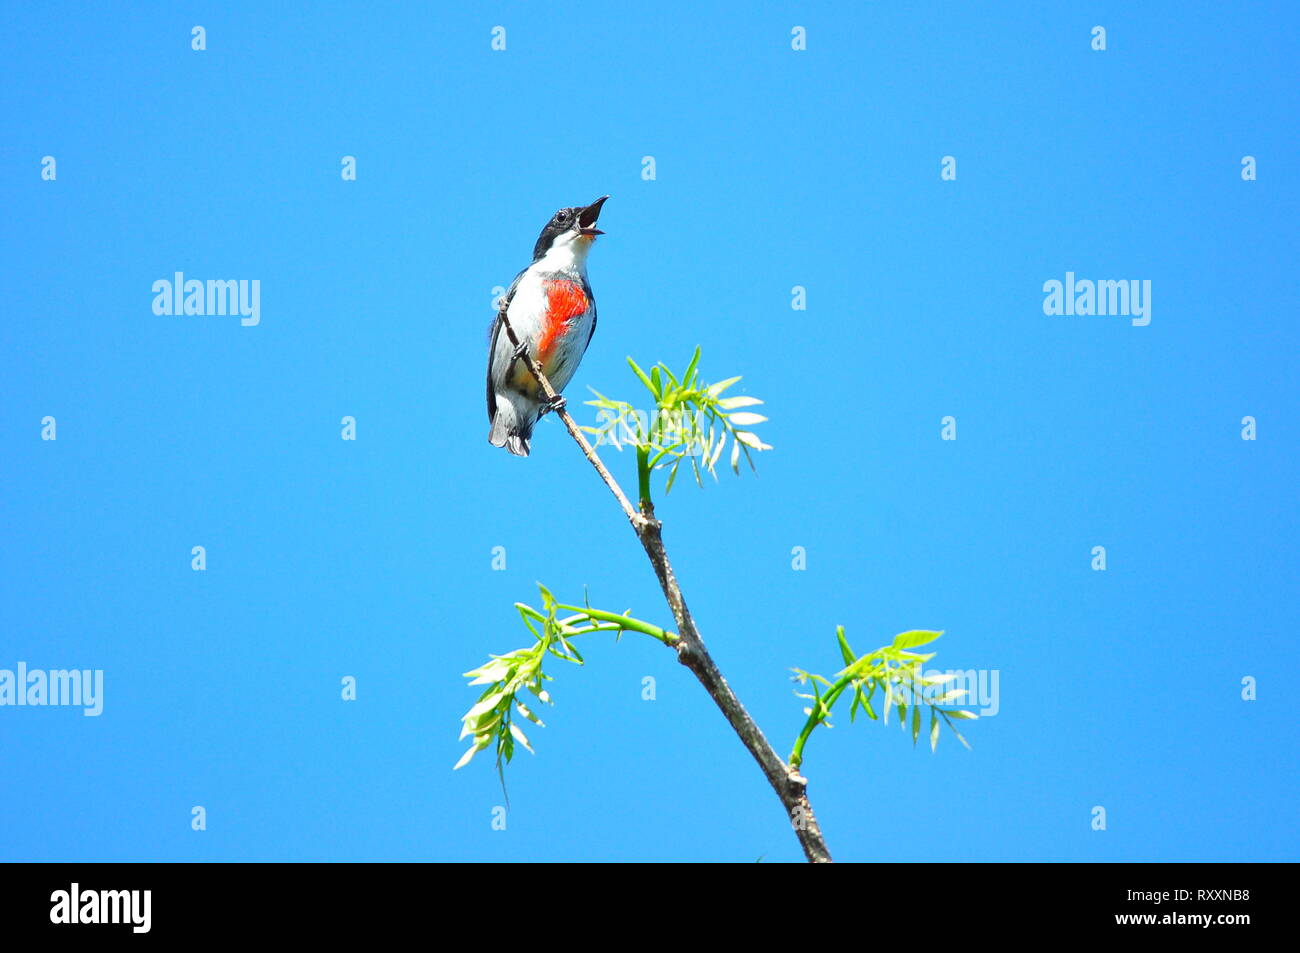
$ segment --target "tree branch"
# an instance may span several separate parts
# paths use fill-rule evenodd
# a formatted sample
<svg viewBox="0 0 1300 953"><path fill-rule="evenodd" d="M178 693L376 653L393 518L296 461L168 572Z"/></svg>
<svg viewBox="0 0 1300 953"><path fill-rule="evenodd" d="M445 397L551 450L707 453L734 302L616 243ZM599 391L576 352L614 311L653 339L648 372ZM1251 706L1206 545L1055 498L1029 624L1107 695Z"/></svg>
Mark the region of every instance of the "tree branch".
<svg viewBox="0 0 1300 953"><path fill-rule="evenodd" d="M655 516L646 488L641 487L641 510L635 509L566 410L556 411L572 437L614 495L637 535L649 558L676 623L680 637L674 645L680 662L692 672L722 712L742 742L754 758L785 808L805 855L810 862L830 862L831 858L806 793L807 780L780 758L729 686L709 654L690 613L669 561L662 539L662 524ZM559 397L533 355L526 352L521 357L549 402ZM512 347L519 349L520 343L502 307L499 311L499 317Z"/></svg>
<svg viewBox="0 0 1300 953"><path fill-rule="evenodd" d="M616 498L633 527L637 528L641 518L571 417L565 409L557 412L573 438ZM531 354L525 353L519 360L524 361L528 369L537 382L548 401L557 401L560 396L554 389L539 364ZM500 307L498 314L512 347L518 350L521 345L506 315L505 307Z"/></svg>

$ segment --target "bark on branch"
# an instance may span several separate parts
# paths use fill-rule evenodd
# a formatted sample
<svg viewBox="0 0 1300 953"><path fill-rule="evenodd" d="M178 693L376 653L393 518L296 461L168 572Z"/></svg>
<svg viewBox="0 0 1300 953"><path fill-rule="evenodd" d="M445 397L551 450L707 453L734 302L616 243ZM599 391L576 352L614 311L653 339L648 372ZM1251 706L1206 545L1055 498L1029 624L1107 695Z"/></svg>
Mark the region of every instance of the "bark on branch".
<svg viewBox="0 0 1300 953"><path fill-rule="evenodd" d="M756 761L785 808L795 833L809 862L830 862L831 858L806 793L807 781L779 757L730 687L709 654L690 613L669 561L662 539L662 524L655 517L652 504L646 499L639 510L634 507L567 411L561 407L557 412L569 433L615 497L649 557L677 626L680 639L674 644L680 662L690 670L708 693ZM526 352L519 359L524 361L548 401L556 402L559 396L532 355ZM503 309L499 312L502 325L512 346L520 350L520 343Z"/></svg>

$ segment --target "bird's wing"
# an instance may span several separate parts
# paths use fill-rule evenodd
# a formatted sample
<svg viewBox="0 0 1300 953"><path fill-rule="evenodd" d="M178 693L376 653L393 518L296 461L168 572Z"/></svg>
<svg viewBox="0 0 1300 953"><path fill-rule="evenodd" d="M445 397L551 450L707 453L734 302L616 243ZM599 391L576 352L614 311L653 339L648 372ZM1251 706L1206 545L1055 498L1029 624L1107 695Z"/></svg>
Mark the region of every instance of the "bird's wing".
<svg viewBox="0 0 1300 953"><path fill-rule="evenodd" d="M499 306L489 330L490 342L488 355L487 382L486 392L487 396L488 417L490 421L495 417L496 409L496 401L492 378L492 368L502 324L500 313L501 307L508 307L514 296L522 278L526 272L527 268L518 272L503 298L504 304Z"/></svg>
<svg viewBox="0 0 1300 953"><path fill-rule="evenodd" d="M588 339L584 347L584 352L594 335L597 319L597 315L596 306L593 293L589 283L584 275L583 280L583 291L589 303L592 315L591 327L589 333Z"/></svg>

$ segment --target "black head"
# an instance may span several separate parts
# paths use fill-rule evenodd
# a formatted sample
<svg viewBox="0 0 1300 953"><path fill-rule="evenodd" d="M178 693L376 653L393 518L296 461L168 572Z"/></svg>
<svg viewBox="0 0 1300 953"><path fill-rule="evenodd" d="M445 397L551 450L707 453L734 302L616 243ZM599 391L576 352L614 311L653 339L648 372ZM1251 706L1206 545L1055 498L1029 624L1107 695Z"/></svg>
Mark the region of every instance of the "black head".
<svg viewBox="0 0 1300 953"><path fill-rule="evenodd" d="M589 239L604 233L594 226L599 216L602 205L609 198L606 194L588 206L563 208L557 211L541 232L534 249L534 261L540 259L550 250L556 239L563 235L580 236Z"/></svg>

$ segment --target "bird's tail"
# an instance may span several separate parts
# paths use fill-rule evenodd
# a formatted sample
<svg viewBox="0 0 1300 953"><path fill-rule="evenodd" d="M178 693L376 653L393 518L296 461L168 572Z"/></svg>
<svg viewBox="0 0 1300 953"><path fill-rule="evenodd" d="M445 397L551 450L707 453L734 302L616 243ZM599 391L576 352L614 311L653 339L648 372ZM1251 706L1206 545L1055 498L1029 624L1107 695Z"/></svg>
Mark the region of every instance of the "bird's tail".
<svg viewBox="0 0 1300 953"><path fill-rule="evenodd" d="M496 395L496 407L491 423L489 442L493 446L504 447L512 454L520 456L529 456L531 435L538 416L536 407L529 408L518 406L512 398L515 395L498 393Z"/></svg>

